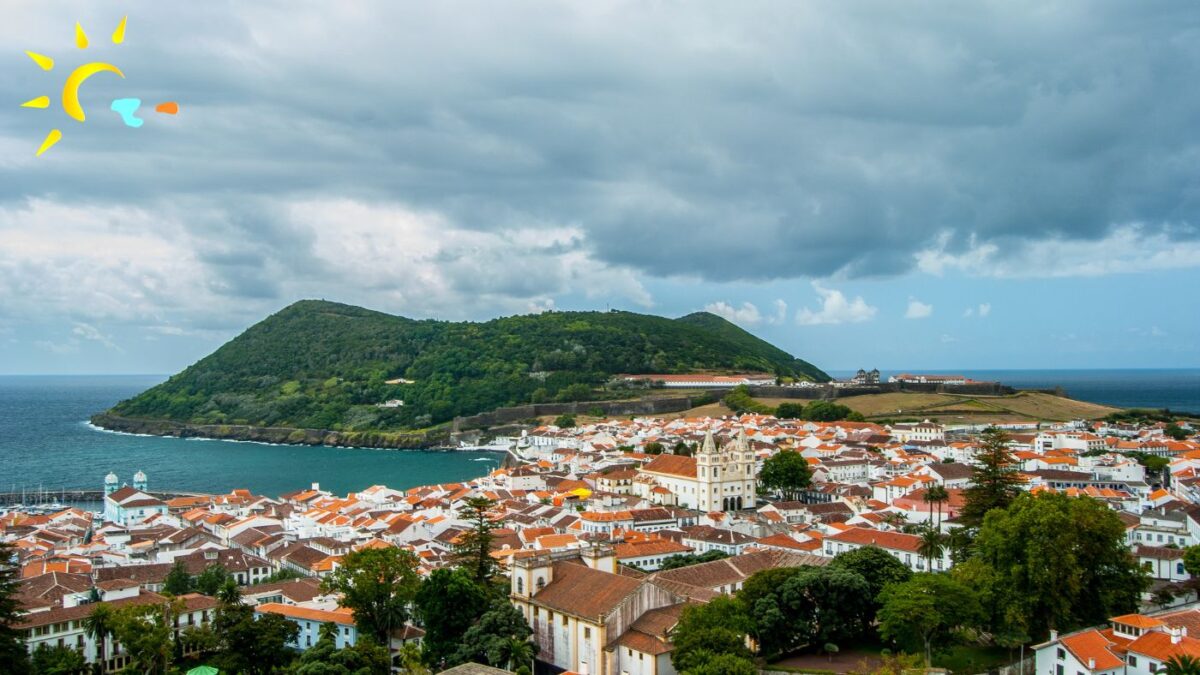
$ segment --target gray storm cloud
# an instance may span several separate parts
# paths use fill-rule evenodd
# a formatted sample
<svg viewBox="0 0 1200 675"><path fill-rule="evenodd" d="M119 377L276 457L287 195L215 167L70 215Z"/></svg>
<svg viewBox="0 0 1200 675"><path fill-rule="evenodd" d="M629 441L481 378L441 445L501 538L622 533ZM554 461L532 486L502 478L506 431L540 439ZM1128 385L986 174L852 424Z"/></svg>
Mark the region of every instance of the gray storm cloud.
<svg viewBox="0 0 1200 675"><path fill-rule="evenodd" d="M647 307L652 303L636 278L685 274L715 281L898 275L985 257L1001 269L1042 242L1096 242L1131 231L1164 247L1197 239L1200 6L1193 2L513 3L366 2L128 3L118 9L81 1L8 6L0 36L15 52L0 64L0 99L18 102L53 90L59 80L19 57L20 48L78 60L69 39L75 19L101 32L129 13L127 44L107 52L129 77L91 82L84 103L96 111L87 126L65 126L65 141L40 160L32 157L55 112L6 107L0 119L0 222L22 230L19 244L0 251L0 288L18 283L4 272L54 263L29 238L62 236L51 221L29 217L31 204L104 214L116 208L137 208L142 217L86 227L87 232L179 245L188 276L200 287L187 297L270 299L326 288L369 300L375 292L399 310L434 312L438 304L477 299L468 314L522 308L565 292L608 288ZM107 99L129 95L182 102L178 120L154 119L133 133L102 109ZM405 264L366 275L330 250L351 258L376 253ZM528 274L495 263L529 250ZM143 291L146 299L183 292L164 282ZM388 224L397 212L417 216L396 234ZM429 275L410 268L428 264L445 268ZM167 274L156 257L149 272Z"/></svg>

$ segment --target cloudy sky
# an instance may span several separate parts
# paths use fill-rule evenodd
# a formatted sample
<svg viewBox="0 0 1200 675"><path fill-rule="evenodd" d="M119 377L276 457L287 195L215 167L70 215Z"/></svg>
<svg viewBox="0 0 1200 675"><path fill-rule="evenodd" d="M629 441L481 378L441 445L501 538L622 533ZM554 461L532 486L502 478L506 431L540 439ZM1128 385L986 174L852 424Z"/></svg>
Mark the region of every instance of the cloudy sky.
<svg viewBox="0 0 1200 675"><path fill-rule="evenodd" d="M625 309L674 316L708 308L824 368L1200 367L1200 5L1195 2L686 2L399 2L395 0L213 2L0 0L0 214L0 373L172 372L196 360L255 321L299 298L328 298L415 317L474 319L549 309ZM65 74L85 61L111 61L126 75L98 74L81 91L87 122L69 120L59 104ZM144 127L125 128L108 103L127 96L143 99ZM62 128L63 141L39 159L33 155L50 128ZM56 69L42 72L23 50L54 56ZM107 37L128 13L127 41L116 47ZM76 20L92 38L86 52L73 46ZM182 104L175 119L150 110L168 99ZM46 111L18 106L43 93L53 101Z"/></svg>

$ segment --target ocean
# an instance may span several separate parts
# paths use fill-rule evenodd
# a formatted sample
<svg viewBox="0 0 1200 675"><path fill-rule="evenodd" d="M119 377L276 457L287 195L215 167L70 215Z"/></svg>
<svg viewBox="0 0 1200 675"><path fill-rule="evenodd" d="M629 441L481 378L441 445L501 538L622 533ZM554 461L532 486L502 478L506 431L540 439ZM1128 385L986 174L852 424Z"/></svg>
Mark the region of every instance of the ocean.
<svg viewBox="0 0 1200 675"><path fill-rule="evenodd" d="M1200 414L1200 369L1104 369L1082 370L931 370L912 369L907 371L881 371L881 380L886 381L887 377L902 372L932 374L959 374L975 380L996 381L1021 389L1050 389L1061 387L1068 396L1080 400L1120 407L1161 408ZM839 379L853 376L854 371L830 371L830 375Z"/></svg>
<svg viewBox="0 0 1200 675"><path fill-rule="evenodd" d="M102 489L105 475L114 471L124 484L140 469L148 475L149 489L223 493L239 487L270 496L308 487L313 482L340 495L381 483L399 490L425 484L462 481L477 477L496 467L503 457L496 453L416 451L271 445L257 443L134 436L97 430L87 423L89 416L164 380L164 376L0 376L0 492L28 490Z"/></svg>
<svg viewBox="0 0 1200 675"><path fill-rule="evenodd" d="M214 492L243 488L271 496L320 483L322 487L341 494L381 483L399 489L430 483L463 481L482 474L499 464L500 456L493 453L409 451L285 446L251 443L135 436L99 431L86 423L89 416L164 380L163 376L0 376L0 492L16 490L101 489L104 476L111 470L127 483L139 469L148 475L150 489ZM1200 369L1179 370L969 370L956 372L978 380L994 380L1020 388L1052 388L1060 385L1073 398L1124 407L1152 407L1200 413ZM846 377L854 373L833 371L834 377Z"/></svg>

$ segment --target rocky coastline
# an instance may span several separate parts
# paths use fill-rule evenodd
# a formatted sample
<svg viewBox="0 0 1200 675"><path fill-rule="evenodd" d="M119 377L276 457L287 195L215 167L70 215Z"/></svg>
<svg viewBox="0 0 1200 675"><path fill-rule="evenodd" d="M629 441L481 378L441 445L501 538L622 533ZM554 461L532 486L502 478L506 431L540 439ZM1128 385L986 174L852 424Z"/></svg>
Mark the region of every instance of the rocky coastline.
<svg viewBox="0 0 1200 675"><path fill-rule="evenodd" d="M450 439L446 433L362 431L347 432L331 430L220 424L194 424L162 419L134 418L99 412L89 420L95 426L105 430L124 433L181 438L206 438L210 439L296 445L401 449L450 449Z"/></svg>

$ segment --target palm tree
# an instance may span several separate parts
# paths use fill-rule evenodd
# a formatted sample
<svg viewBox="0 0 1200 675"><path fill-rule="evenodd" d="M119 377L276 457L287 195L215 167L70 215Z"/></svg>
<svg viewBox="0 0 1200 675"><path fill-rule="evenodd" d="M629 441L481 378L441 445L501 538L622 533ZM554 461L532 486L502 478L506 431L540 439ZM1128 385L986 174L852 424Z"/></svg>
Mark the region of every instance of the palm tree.
<svg viewBox="0 0 1200 675"><path fill-rule="evenodd" d="M940 558L945 548L945 539L941 532L928 524L920 534L921 540L918 551L920 555L926 558L929 571L933 571L933 567L932 562L933 558Z"/></svg>
<svg viewBox="0 0 1200 675"><path fill-rule="evenodd" d="M1186 654L1179 654L1172 657L1164 662L1165 669L1158 671L1167 675L1200 675L1200 659Z"/></svg>
<svg viewBox="0 0 1200 675"><path fill-rule="evenodd" d="M217 600L224 605L229 606L240 604L241 600L241 595L240 590L236 583L230 578L217 592Z"/></svg>
<svg viewBox="0 0 1200 675"><path fill-rule="evenodd" d="M937 526L939 529L942 521L942 504L949 501L949 496L948 492L944 486L939 484L931 487L926 491L923 497L925 502L936 505L937 511Z"/></svg>
<svg viewBox="0 0 1200 675"><path fill-rule="evenodd" d="M102 671L106 670L106 655L105 644L107 639L112 635L114 619L113 611L109 605L101 603L97 605L83 621L83 626L88 637L96 641L98 650L98 660L101 665Z"/></svg>
<svg viewBox="0 0 1200 675"><path fill-rule="evenodd" d="M504 643L504 649L507 653L506 670L514 670L521 665L526 664L531 662L535 655L535 648L533 644L527 640L521 639L515 637L511 637Z"/></svg>

